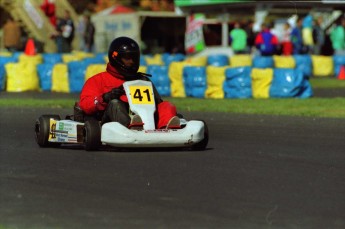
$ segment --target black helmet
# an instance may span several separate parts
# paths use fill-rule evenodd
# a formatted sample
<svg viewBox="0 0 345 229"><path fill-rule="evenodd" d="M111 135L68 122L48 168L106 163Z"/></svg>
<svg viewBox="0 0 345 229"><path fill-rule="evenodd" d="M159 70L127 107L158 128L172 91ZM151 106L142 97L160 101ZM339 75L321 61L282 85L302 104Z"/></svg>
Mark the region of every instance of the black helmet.
<svg viewBox="0 0 345 229"><path fill-rule="evenodd" d="M118 72L126 77L134 77L137 72L139 68L140 62L140 50L138 45L137 42L130 38L126 37L117 37L119 38L114 39L110 45L108 52L109 63L115 68ZM123 61L123 59L132 59L132 63L130 65L126 65Z"/></svg>

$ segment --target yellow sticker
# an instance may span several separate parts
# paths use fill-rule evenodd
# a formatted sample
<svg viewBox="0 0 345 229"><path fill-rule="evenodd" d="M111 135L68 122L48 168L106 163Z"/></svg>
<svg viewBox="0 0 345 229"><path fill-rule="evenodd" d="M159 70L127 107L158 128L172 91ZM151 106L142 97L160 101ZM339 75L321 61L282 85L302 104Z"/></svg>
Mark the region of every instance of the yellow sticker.
<svg viewBox="0 0 345 229"><path fill-rule="evenodd" d="M154 100L151 86L131 86L129 87L131 99L133 104L154 104Z"/></svg>
<svg viewBox="0 0 345 229"><path fill-rule="evenodd" d="M56 123L57 121L51 118L50 121L49 136L48 141L49 141L56 138Z"/></svg>

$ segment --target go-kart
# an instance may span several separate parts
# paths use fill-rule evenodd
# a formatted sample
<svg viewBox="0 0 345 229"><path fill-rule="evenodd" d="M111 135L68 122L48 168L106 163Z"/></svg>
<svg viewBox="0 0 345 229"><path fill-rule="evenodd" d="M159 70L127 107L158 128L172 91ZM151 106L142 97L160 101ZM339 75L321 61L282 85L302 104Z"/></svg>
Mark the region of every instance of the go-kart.
<svg viewBox="0 0 345 229"><path fill-rule="evenodd" d="M156 108L152 84L150 81L136 80L133 81L128 81L123 84L124 90L128 98L128 101L131 112L140 116L144 124L142 130L136 130L130 129L117 122L108 122L101 125L100 121L96 119L92 119L80 120L75 113L61 120L59 115L42 115L36 120L35 127L35 131L36 141L40 147L56 147L62 144L83 144L86 151L97 150L102 146L106 146L122 148L145 147L163 147L174 147L189 148L193 150L203 150L207 147L209 137L208 128L205 122L201 120L192 120L188 121L179 114L180 118L180 129L155 129L154 113Z"/></svg>

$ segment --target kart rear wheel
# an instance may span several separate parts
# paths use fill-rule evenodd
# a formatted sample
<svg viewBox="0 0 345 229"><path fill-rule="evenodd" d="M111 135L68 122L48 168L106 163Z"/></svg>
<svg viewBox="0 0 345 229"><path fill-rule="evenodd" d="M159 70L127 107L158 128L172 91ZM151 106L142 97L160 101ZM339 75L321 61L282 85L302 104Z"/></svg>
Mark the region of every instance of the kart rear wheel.
<svg viewBox="0 0 345 229"><path fill-rule="evenodd" d="M191 147L192 150L197 151L205 150L207 146L209 138L209 134L208 127L205 121L204 120L200 120L204 123L204 136L203 140L197 143Z"/></svg>
<svg viewBox="0 0 345 229"><path fill-rule="evenodd" d="M83 131L84 139L85 150L90 151L98 150L101 144L101 127L99 121L95 119L90 119L85 122Z"/></svg>
<svg viewBox="0 0 345 229"><path fill-rule="evenodd" d="M35 137L37 144L41 147L55 147L60 146L60 143L53 143L48 141L50 132L50 120L51 118L58 121L61 119L59 115L42 115L36 120L35 127Z"/></svg>

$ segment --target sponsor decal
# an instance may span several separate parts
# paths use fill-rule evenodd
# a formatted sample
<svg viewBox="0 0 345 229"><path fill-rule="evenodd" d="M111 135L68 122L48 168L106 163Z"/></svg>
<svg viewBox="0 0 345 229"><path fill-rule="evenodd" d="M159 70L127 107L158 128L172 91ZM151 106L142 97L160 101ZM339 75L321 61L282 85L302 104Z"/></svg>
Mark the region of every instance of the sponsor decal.
<svg viewBox="0 0 345 229"><path fill-rule="evenodd" d="M146 130L143 132L148 133L168 133L172 130L170 129L155 129L153 130Z"/></svg>

